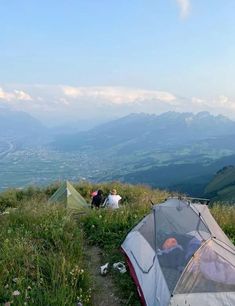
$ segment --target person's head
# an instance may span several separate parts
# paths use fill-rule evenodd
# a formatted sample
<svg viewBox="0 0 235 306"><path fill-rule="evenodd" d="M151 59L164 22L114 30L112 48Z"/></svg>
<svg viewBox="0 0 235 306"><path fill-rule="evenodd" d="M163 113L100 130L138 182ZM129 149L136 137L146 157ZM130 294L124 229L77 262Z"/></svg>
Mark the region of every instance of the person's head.
<svg viewBox="0 0 235 306"><path fill-rule="evenodd" d="M99 189L97 192L97 195L102 195L103 193L103 191Z"/></svg>
<svg viewBox="0 0 235 306"><path fill-rule="evenodd" d="M97 195L97 191L93 191L90 193L91 197L93 197Z"/></svg>
<svg viewBox="0 0 235 306"><path fill-rule="evenodd" d="M166 239L162 246L163 251L164 250L172 248L176 246L177 246L178 243L176 239L172 237L173 238L170 238Z"/></svg>
<svg viewBox="0 0 235 306"><path fill-rule="evenodd" d="M117 193L116 189L112 189L111 191L111 195L116 195Z"/></svg>

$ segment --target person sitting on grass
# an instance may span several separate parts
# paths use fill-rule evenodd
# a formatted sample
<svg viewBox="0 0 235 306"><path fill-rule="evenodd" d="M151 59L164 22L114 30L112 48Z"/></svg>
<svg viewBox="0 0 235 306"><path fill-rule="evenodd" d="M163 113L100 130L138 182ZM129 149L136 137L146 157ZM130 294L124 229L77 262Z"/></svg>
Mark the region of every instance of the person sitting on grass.
<svg viewBox="0 0 235 306"><path fill-rule="evenodd" d="M99 209L102 204L104 199L103 196L103 191L99 189L97 192L97 193L94 197L93 195L91 206L91 208L94 208Z"/></svg>
<svg viewBox="0 0 235 306"><path fill-rule="evenodd" d="M104 203L104 207L105 207L113 209L118 209L119 207L119 201L122 199L120 195L118 195L116 189L113 189L110 193L106 199Z"/></svg>

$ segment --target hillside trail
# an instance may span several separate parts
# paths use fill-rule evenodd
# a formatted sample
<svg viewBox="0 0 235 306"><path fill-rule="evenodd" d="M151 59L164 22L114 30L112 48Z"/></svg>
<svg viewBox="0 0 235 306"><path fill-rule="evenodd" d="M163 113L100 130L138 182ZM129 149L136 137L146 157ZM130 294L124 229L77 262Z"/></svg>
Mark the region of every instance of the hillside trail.
<svg viewBox="0 0 235 306"><path fill-rule="evenodd" d="M102 276L100 273L100 265L106 264L102 260L102 255L101 251L98 247L94 246L86 246L85 249L86 259L88 268L92 277L92 284L93 294L92 305L97 306L119 306L123 305L120 300L117 296L117 290L110 275Z"/></svg>

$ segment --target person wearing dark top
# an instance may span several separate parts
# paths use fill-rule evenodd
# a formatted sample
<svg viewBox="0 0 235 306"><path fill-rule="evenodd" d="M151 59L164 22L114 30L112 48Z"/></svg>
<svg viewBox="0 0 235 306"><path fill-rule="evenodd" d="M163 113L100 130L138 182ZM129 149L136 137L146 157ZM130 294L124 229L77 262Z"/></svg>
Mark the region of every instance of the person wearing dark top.
<svg viewBox="0 0 235 306"><path fill-rule="evenodd" d="M100 208L101 204L102 204L104 199L103 198L103 192L102 190L98 190L97 195L94 196L92 200L91 207L92 208L96 208L96 209Z"/></svg>

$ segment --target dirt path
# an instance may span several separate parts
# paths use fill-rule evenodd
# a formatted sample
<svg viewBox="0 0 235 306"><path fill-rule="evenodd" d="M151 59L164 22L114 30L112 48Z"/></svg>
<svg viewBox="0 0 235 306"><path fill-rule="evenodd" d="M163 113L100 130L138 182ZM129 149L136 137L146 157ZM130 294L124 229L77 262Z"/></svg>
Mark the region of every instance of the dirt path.
<svg viewBox="0 0 235 306"><path fill-rule="evenodd" d="M120 306L124 304L120 300L116 295L116 289L114 284L110 275L102 276L100 274L100 266L105 263L100 260L102 260L102 256L101 252L99 248L94 246L87 246L85 249L86 258L89 270L93 278L93 283L92 285L94 294L93 295L92 305L97 306Z"/></svg>

